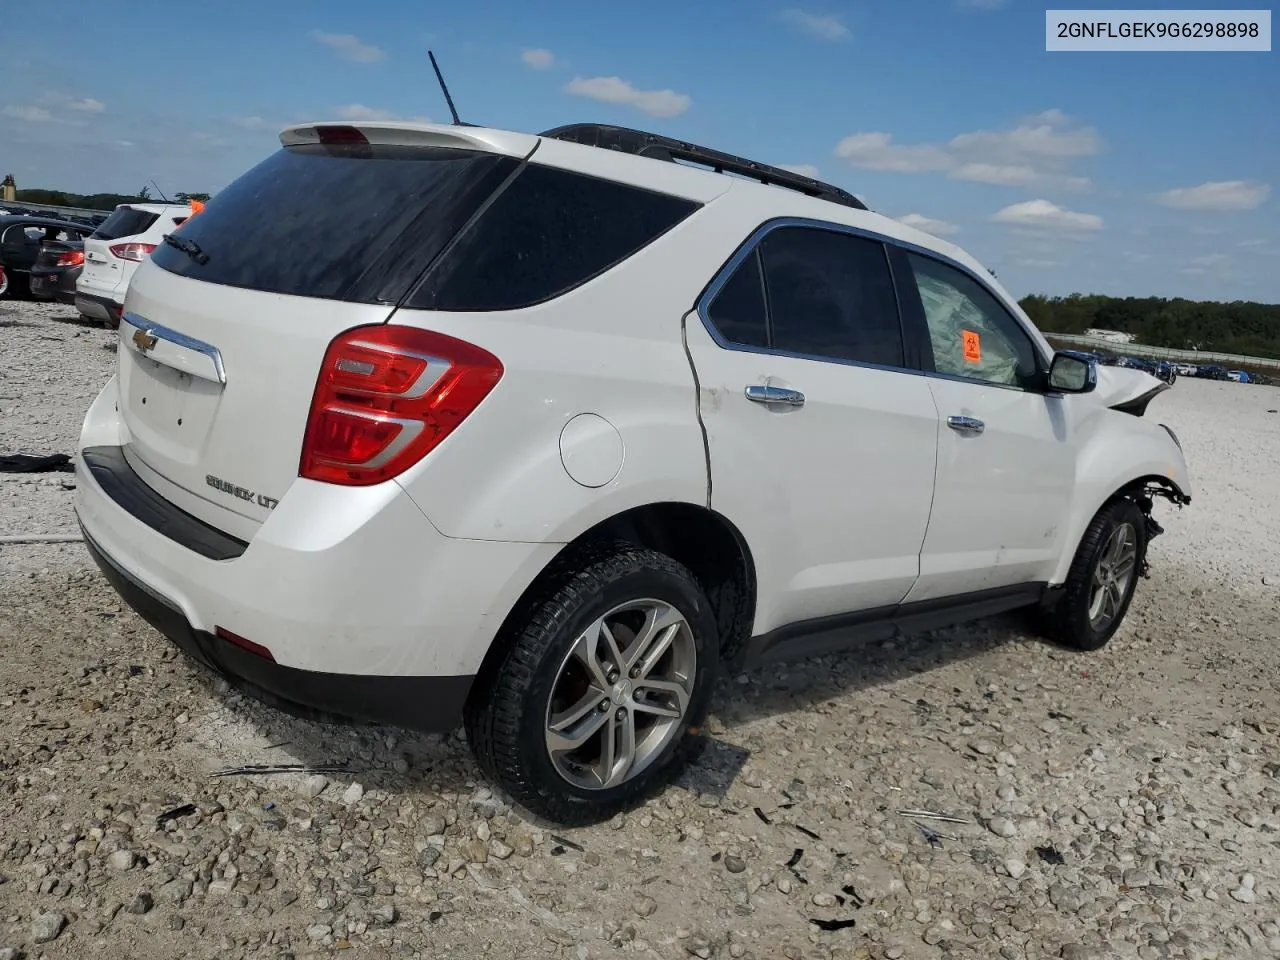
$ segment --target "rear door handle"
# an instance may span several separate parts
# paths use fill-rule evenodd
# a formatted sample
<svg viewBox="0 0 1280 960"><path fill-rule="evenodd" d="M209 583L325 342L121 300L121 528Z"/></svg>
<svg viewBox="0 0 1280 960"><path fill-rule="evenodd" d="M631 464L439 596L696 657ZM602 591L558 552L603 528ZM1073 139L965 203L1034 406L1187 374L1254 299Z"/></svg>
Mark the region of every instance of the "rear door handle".
<svg viewBox="0 0 1280 960"><path fill-rule="evenodd" d="M799 407L804 405L805 399L804 394L797 390L769 385L752 384L745 387L745 395L748 400L761 403L786 405Z"/></svg>
<svg viewBox="0 0 1280 960"><path fill-rule="evenodd" d="M964 416L949 416L947 419L947 425L958 432L973 434L981 434L985 428L984 422L975 418Z"/></svg>

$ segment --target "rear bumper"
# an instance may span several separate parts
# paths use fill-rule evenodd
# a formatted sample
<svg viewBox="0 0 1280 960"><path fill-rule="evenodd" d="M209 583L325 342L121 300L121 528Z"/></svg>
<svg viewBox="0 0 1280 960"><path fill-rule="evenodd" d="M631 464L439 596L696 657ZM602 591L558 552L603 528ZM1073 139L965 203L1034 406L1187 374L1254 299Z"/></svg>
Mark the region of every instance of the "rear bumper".
<svg viewBox="0 0 1280 960"><path fill-rule="evenodd" d="M343 675L286 667L235 645L211 633L193 628L181 610L127 573L111 559L86 531L86 547L108 581L137 614L194 660L217 672L240 690L285 711L306 716L313 712L336 718L391 725L432 732L446 732L456 727L473 680L472 676L418 677Z"/></svg>
<svg viewBox="0 0 1280 960"><path fill-rule="evenodd" d="M84 315L92 318L107 321L119 321L123 306L112 298L76 291L73 302L79 312Z"/></svg>
<svg viewBox="0 0 1280 960"><path fill-rule="evenodd" d="M95 559L124 599L176 645L268 702L347 718L441 732L456 727L469 689L500 626L522 592L559 549L558 545L451 539L440 534L395 483L352 489L297 479L265 522L243 540L231 537L157 494L130 466L121 443L128 435L115 410L117 387L114 377L87 413L77 456L76 514ZM274 662L219 637L218 628L266 648Z"/></svg>

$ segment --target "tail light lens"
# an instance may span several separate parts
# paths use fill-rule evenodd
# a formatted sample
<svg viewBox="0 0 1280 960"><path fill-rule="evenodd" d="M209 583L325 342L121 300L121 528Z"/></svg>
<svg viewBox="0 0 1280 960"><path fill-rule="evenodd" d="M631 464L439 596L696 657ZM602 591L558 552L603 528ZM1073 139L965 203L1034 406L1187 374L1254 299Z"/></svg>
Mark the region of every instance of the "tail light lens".
<svg viewBox="0 0 1280 960"><path fill-rule="evenodd" d="M58 259L56 265L60 267L69 267L82 265L84 262L84 255L82 251L69 251L61 254Z"/></svg>
<svg viewBox="0 0 1280 960"><path fill-rule="evenodd" d="M157 244L134 242L126 243L109 246L110 253L119 259L138 262L145 260L155 248Z"/></svg>
<svg viewBox="0 0 1280 960"><path fill-rule="evenodd" d="M351 486L370 485L391 479L422 459L473 412L499 381L504 371L500 360L480 347L442 334L406 326L378 325L350 329L333 340L326 351L309 414L299 471L304 478Z"/></svg>

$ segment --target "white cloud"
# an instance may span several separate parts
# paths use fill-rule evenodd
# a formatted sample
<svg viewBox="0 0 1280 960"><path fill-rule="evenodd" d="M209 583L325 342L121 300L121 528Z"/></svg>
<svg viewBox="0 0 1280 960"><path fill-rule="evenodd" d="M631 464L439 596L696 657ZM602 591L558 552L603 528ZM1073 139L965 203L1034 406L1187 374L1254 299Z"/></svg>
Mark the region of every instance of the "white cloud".
<svg viewBox="0 0 1280 960"><path fill-rule="evenodd" d="M793 26L815 38L826 41L837 41L846 39L851 36L851 32L839 18L833 15L822 16L797 9L788 9L782 12L782 18Z"/></svg>
<svg viewBox="0 0 1280 960"><path fill-rule="evenodd" d="M403 121L411 122L428 123L432 122L429 118L421 116L401 116L389 110L370 107L360 103L355 103L334 108L335 115L341 119L356 122Z"/></svg>
<svg viewBox="0 0 1280 960"><path fill-rule="evenodd" d="M1047 230L1075 232L1100 230L1104 223L1098 215L1070 211L1044 199L1037 199L1009 205L994 214L991 219L995 222L1016 226Z"/></svg>
<svg viewBox="0 0 1280 960"><path fill-rule="evenodd" d="M952 179L1006 186L1023 186L1036 182L1037 174L1034 168L1024 165L1006 165L987 163L966 163L952 170L949 175Z"/></svg>
<svg viewBox="0 0 1280 960"><path fill-rule="evenodd" d="M1016 159L1046 158L1063 159L1095 155L1101 150L1102 142L1096 130L1090 127L1076 125L1073 120L1058 110L1052 109L1025 119L1013 129L1004 131L978 131L958 135L950 141L949 146L957 154L1008 161Z"/></svg>
<svg viewBox="0 0 1280 960"><path fill-rule="evenodd" d="M331 34L318 31L314 31L312 36L316 41L329 47L342 59L353 62L364 63L376 62L385 59L386 55L380 48L360 41L358 37L351 34Z"/></svg>
<svg viewBox="0 0 1280 960"><path fill-rule="evenodd" d="M524 50L521 55L522 61L528 66L537 70L545 70L554 66L556 61L555 55L550 50L539 48Z"/></svg>
<svg viewBox="0 0 1280 960"><path fill-rule="evenodd" d="M1269 185L1254 181L1234 180L1230 181L1211 181L1192 187L1173 188L1157 195L1157 202L1176 209L1200 211L1229 212L1250 211L1261 206L1269 197L1271 190Z"/></svg>
<svg viewBox="0 0 1280 960"><path fill-rule="evenodd" d="M1020 258L1017 262L1022 266L1039 269L1047 269L1059 266L1060 261L1038 258Z"/></svg>
<svg viewBox="0 0 1280 960"><path fill-rule="evenodd" d="M811 164L779 164L780 169L786 170L799 175L814 179L818 178L820 172L818 168Z"/></svg>
<svg viewBox="0 0 1280 960"><path fill-rule="evenodd" d="M230 122L235 125L244 129L251 130L261 130L269 128L271 125L263 118L259 116L241 116L231 118Z"/></svg>
<svg viewBox="0 0 1280 960"><path fill-rule="evenodd" d="M898 222L910 227L924 231L938 237L942 237L958 233L960 229L957 225L946 221L930 218L918 213L910 213L898 218Z"/></svg>
<svg viewBox="0 0 1280 960"><path fill-rule="evenodd" d="M564 91L573 95L608 103L629 105L651 116L658 117L675 117L687 111L693 103L690 97L670 89L654 90L640 90L627 81L615 76L587 78L577 77L564 86Z"/></svg>
<svg viewBox="0 0 1280 960"><path fill-rule="evenodd" d="M68 101L67 106L71 109L83 112L94 113L102 113L105 109L105 104L101 101L91 98L82 98Z"/></svg>
<svg viewBox="0 0 1280 960"><path fill-rule="evenodd" d="M894 144L891 134L880 132L867 132L847 136L836 146L835 155L856 167L878 171L893 172L937 172L949 169L953 163L952 158L939 147L927 144L913 145Z"/></svg>
<svg viewBox="0 0 1280 960"><path fill-rule="evenodd" d="M42 107L30 105L10 105L0 109L0 114L12 118L29 122L54 122L55 119L50 111Z"/></svg>
<svg viewBox="0 0 1280 960"><path fill-rule="evenodd" d="M1071 162L1101 152L1103 142L1095 129L1078 123L1058 109L1051 109L1027 118L1007 130L980 130L959 134L945 144L928 143L910 144L895 143L891 134L880 132L857 133L843 139L837 146L835 155L860 168L891 172L946 172L951 179L1003 186L1024 187L1034 185L1079 191L1091 187L1090 179L1069 172Z"/></svg>

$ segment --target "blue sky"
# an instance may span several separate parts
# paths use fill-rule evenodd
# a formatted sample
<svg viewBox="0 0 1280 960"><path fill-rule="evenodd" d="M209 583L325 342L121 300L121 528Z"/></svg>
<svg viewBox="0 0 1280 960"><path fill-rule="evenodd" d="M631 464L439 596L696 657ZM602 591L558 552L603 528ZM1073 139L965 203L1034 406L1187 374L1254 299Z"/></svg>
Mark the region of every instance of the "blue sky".
<svg viewBox="0 0 1280 960"><path fill-rule="evenodd" d="M425 52L434 48L464 120L530 132L571 121L595 120L641 127L776 164L793 165L852 190L879 211L946 235L992 267L1014 294L1079 292L1280 301L1280 53L1045 53L1044 7L1017 0L777 0L652 0L635 9L592 2L340 3L333 0L227 0L201 5L135 0L125 7L91 7L52 26L38 4L6 11L0 61L0 173L14 172L19 184L83 192L134 191L153 177L165 191L215 191L277 147L278 129L300 119L448 117Z"/></svg>

